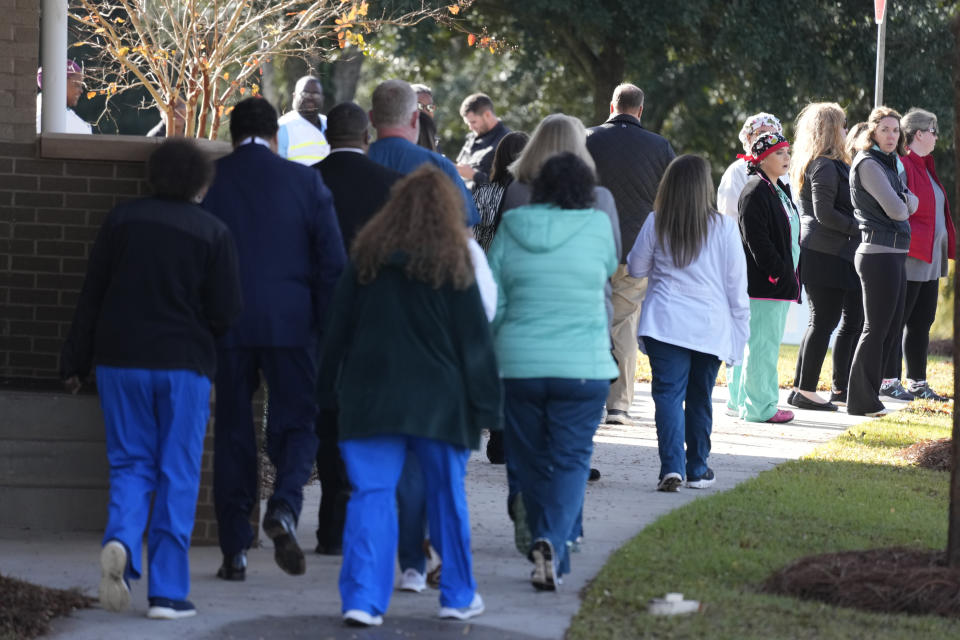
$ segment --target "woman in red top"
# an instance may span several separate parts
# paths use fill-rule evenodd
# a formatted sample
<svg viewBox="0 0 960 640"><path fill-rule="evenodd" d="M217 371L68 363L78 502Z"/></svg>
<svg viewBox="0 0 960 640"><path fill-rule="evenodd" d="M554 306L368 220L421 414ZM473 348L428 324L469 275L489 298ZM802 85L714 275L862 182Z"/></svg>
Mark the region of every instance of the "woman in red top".
<svg viewBox="0 0 960 640"><path fill-rule="evenodd" d="M906 264L907 286L902 329L902 351L906 364L906 392L913 397L937 401L947 400L930 388L926 380L926 370L930 328L935 318L938 298L939 280L948 274L948 259L955 259L955 231L945 190L936 173L932 152L938 139L937 117L929 111L913 108L902 117L901 125L906 136L908 151L901 159L906 174L907 188L919 198L918 210L909 218L911 230L911 241ZM891 390L901 391L902 363L899 356L888 363L881 389L881 395L891 395Z"/></svg>

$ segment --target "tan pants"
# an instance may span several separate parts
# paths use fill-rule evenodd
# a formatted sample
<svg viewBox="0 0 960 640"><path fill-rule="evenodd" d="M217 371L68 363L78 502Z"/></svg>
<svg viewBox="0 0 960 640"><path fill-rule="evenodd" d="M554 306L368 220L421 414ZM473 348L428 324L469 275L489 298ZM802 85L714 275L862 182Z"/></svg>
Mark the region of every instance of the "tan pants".
<svg viewBox="0 0 960 640"><path fill-rule="evenodd" d="M638 350L637 341L637 332L640 313L640 306L645 295L647 284L647 278L640 279L630 276L625 265L621 264L611 279L614 314L611 334L614 356L618 363L619 375L616 381L611 385L607 400L607 410L629 411L633 398L636 366Z"/></svg>

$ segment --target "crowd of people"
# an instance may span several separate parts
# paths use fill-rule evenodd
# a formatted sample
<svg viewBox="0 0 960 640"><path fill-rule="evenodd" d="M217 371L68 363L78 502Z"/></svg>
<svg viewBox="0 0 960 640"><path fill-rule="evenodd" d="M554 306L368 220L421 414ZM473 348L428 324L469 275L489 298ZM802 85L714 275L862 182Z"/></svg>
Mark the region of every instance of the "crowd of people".
<svg viewBox="0 0 960 640"><path fill-rule="evenodd" d="M721 363L728 367L730 411L747 422L787 423L795 414L779 406L777 363L788 309L806 292L811 311L787 405L876 417L886 412L880 397L942 399L925 381L927 344L937 302L937 286L954 254L954 227L931 156L938 135L936 115L917 108L904 115L882 106L848 134L844 110L834 103L811 103L798 115L793 152L777 117L765 112L747 118L739 137L745 153L727 169L715 194L709 162L699 155L676 155L669 141L641 126L644 93L631 83L615 88L608 121L587 130L578 118L559 113L546 116L531 134L508 130L485 93L464 98L459 115L471 130L455 163L438 153L431 88L391 79L376 86L369 112L349 101L323 113L320 82L307 76L296 83L292 111L282 116L262 97L239 101L229 118L233 152L214 163L188 140L171 136L147 162L153 196L120 205L109 214L98 235L60 366L67 387L76 392L94 367L106 424L112 498L101 553L100 602L111 611L130 606L129 582L142 576L142 541L153 499L147 542L149 618L192 616L188 557L211 386L215 387L214 497L224 581L245 581L258 476L252 397L263 382L270 393L265 449L277 473L262 524L280 570L303 574L307 563L296 534L306 483L315 465L321 484L316 553L343 556L339 584L344 622L357 626L381 625L393 591L439 587L439 617L466 621L486 607L474 580L465 481L469 455L488 431L487 458L505 466L506 503L518 551L530 562L533 589L557 590L583 537L584 488L601 473L590 466L594 434L601 423L630 425L638 347L650 359L659 459L658 491L711 487L712 395ZM816 394L820 371L837 324L830 399ZM907 384L901 382L901 340Z"/></svg>

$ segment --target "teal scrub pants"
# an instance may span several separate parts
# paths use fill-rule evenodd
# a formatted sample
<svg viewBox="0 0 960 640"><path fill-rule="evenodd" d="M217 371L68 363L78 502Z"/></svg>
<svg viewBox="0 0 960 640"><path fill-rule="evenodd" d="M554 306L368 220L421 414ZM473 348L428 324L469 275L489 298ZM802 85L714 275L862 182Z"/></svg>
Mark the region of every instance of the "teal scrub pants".
<svg viewBox="0 0 960 640"><path fill-rule="evenodd" d="M750 337L746 347L742 365L734 367L729 385L730 397L728 408L736 410L742 420L754 422L765 422L776 414L779 396L778 375L777 368L780 346L791 301L750 299Z"/></svg>

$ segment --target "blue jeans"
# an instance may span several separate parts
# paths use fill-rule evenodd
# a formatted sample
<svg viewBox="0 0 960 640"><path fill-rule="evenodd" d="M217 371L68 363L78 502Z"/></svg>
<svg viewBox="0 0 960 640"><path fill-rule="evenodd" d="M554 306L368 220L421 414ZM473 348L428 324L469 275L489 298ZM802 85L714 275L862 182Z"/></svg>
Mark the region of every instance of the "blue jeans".
<svg viewBox="0 0 960 640"><path fill-rule="evenodd" d="M655 405L655 417L661 466L659 475L661 479L668 473L677 473L689 479L702 477L707 469L707 460L711 449L712 415L711 397L721 361L716 356L673 345L643 335L643 341L650 361L652 374L652 395Z"/></svg>
<svg viewBox="0 0 960 640"><path fill-rule="evenodd" d="M514 379L504 379L506 428L504 433L508 473L522 496L532 539L547 538L553 545L560 575L570 572L569 544L580 535L582 510L593 448L593 437L601 418L603 405L609 390L609 380L596 380L553 378Z"/></svg>
<svg viewBox="0 0 960 640"><path fill-rule="evenodd" d="M148 596L185 600L190 589L189 550L198 493L202 449L209 413L211 381L200 373L183 370L152 370L97 366L96 373L106 430L107 455L110 467L110 499L103 543L115 540L123 544L128 552L127 579L138 579L141 574L143 533L149 518L148 545Z"/></svg>
<svg viewBox="0 0 960 640"><path fill-rule="evenodd" d="M353 488L348 505L343 541L343 561L339 581L343 611L358 609L380 616L387 610L393 588L394 564L398 531L395 494L408 449L417 454L425 482L430 489L426 496L431 542L444 560L440 580L440 602L442 606L459 608L469 606L477 590L472 571L471 536L464 483L469 450L442 441L409 436L386 435L373 437L342 440L339 447Z"/></svg>

